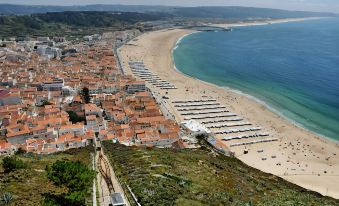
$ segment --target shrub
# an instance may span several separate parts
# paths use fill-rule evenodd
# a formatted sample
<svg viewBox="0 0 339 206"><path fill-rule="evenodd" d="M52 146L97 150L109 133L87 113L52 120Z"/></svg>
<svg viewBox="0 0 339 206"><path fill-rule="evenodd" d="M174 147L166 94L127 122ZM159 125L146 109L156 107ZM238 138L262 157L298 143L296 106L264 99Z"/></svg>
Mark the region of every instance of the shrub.
<svg viewBox="0 0 339 206"><path fill-rule="evenodd" d="M2 164L5 172L8 173L15 170L20 169L26 168L27 166L22 160L15 158L17 157L11 156L13 157L5 157L3 160Z"/></svg>
<svg viewBox="0 0 339 206"><path fill-rule="evenodd" d="M68 192L65 196L65 199L72 205L84 205L86 196L93 182L92 181L95 176L95 172L89 169L86 165L79 161L63 161L57 160L51 167L47 167L47 176L55 185L68 188Z"/></svg>
<svg viewBox="0 0 339 206"><path fill-rule="evenodd" d="M83 116L78 116L77 113L76 113L73 111L67 111L67 112L69 115L69 120L74 124L79 122L83 122L87 119Z"/></svg>
<svg viewBox="0 0 339 206"><path fill-rule="evenodd" d="M82 89L82 93L81 93L85 102L86 103L90 103L91 97L90 99L89 90L87 87L85 87Z"/></svg>
<svg viewBox="0 0 339 206"><path fill-rule="evenodd" d="M5 192L2 196L1 202L2 201L4 205L9 205L13 199L12 194L8 192Z"/></svg>

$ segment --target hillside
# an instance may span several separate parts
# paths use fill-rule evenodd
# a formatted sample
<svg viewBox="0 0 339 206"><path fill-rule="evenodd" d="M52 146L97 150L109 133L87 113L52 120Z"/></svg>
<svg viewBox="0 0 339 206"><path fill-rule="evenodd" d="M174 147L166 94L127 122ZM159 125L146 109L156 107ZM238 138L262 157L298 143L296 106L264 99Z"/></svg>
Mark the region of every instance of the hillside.
<svg viewBox="0 0 339 206"><path fill-rule="evenodd" d="M53 204L47 204L44 200L49 197L53 197L64 196L65 188L59 188L48 179L46 170L46 166L50 166L58 160L80 161L89 167L92 166L90 153L94 151L93 147L88 147L86 148L70 150L62 153L47 155L25 154L16 155L16 158L26 164L27 168L17 170L10 172L5 172L2 164L4 157L0 157L0 195L2 195L6 192L9 192L13 198L10 205L23 205L27 206L48 205L52 205ZM87 205L92 205L92 195L88 193Z"/></svg>
<svg viewBox="0 0 339 206"><path fill-rule="evenodd" d="M113 12L73 12L69 11L67 12L53 12L41 14L35 14L20 16L0 16L0 37L15 36L40 35L47 35L51 36L56 35L71 35L82 36L88 34L92 34L103 28L107 30L122 29L133 25L138 22L145 21L150 21L168 18L170 16L157 13L147 14L143 13L127 12L111 13Z"/></svg>
<svg viewBox="0 0 339 206"><path fill-rule="evenodd" d="M0 38L15 36L40 35L56 36L58 35L80 37L86 35L108 31L121 30L136 27L135 23L162 20L172 20L185 22L186 20L194 22L204 20L232 21L265 19L269 18L273 19L290 18L299 18L321 16L336 16L335 14L329 13L306 12L244 7L176 7L154 6L137 6L115 5L99 5L77 6L29 6L5 4L0 4L0 14L5 14L0 17Z"/></svg>
<svg viewBox="0 0 339 206"><path fill-rule="evenodd" d="M105 143L104 148L115 170L116 174L124 184L124 187L129 186L137 197L141 205L249 205L303 205L307 206L314 205L338 205L339 201L330 198L324 197L316 193L310 192L275 176L261 172L247 166L235 158L228 158L224 156L215 154L206 148L193 150L160 149L154 148L147 148L127 147L110 143Z"/></svg>

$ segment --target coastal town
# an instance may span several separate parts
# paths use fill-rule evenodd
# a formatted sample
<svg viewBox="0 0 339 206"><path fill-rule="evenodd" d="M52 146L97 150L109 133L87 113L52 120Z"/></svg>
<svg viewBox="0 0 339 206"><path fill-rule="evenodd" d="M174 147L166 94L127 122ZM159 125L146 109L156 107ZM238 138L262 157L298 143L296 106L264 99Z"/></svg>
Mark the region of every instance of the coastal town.
<svg viewBox="0 0 339 206"><path fill-rule="evenodd" d="M129 148L144 148L188 150L193 153L199 148L207 149L211 156L225 156L238 159L245 164L269 174L275 175L309 190L316 191L325 196L338 197L338 152L339 145L326 139L321 139L316 135L286 120L258 101L232 89L219 87L184 74L176 68L173 58L174 49L184 37L199 31L207 31L218 28L218 32L232 32L231 28L239 26L258 25L256 22L234 24L212 25L204 24L200 27L153 26L154 31L142 31L135 28L89 35L74 39L67 36L41 36L0 39L0 156L13 156L21 152L36 155L52 155L79 148L93 147L97 150L92 152L93 170L98 171L93 186L93 204L108 205L114 201L118 205L130 205L129 200L139 204L131 188L123 184L115 174L110 154L106 154L102 145L109 142L113 145L123 145ZM263 22L259 23L268 24L306 20L300 18ZM154 176L167 179L168 173ZM154 163L150 167L163 167L163 165ZM139 158L150 158L146 154ZM200 159L198 165L204 165Z"/></svg>
<svg viewBox="0 0 339 206"><path fill-rule="evenodd" d="M174 120L168 119L162 113L159 106L143 81L137 80L132 75L124 75L118 68L113 52L113 42L119 42L128 40L130 35L135 35L135 31L127 31L116 34L110 34L87 36L79 43L74 44L66 41L64 37L39 37L33 40L19 42L11 41L2 42L1 57L1 83L0 100L1 132L2 138L0 146L1 155L12 154L19 149L40 154L48 154L74 148L84 147L98 140L104 141L108 140L126 145L169 147L179 142L180 127Z"/></svg>
<svg viewBox="0 0 339 206"><path fill-rule="evenodd" d="M334 174L332 164L336 154L313 154L308 143L303 143L299 140L296 146L301 147L316 158L322 158L326 168L313 168L310 163L297 164L284 154L283 150L289 150L295 142L285 138L270 125L249 121L246 114L233 107L236 97L227 102L212 94L216 93L203 86L198 90L171 78L165 77L161 71L150 69L137 52L126 54L129 48L140 49L138 36L142 33L136 29L85 36L78 41L69 41L64 37L41 37L18 40L12 39L1 42L1 83L0 100L1 134L0 155L13 154L19 150L41 154L48 154L91 145L98 145L102 141L109 141L129 146L192 148L200 147L196 138L197 135L205 135L207 142L220 152L228 156L240 156L246 161L258 158L256 165L273 164L279 174L289 177L292 173L318 175ZM170 65L162 56L154 61L161 61ZM278 155L272 144L283 154ZM190 33L190 30L182 30L182 33ZM256 152L255 156L246 154Z"/></svg>

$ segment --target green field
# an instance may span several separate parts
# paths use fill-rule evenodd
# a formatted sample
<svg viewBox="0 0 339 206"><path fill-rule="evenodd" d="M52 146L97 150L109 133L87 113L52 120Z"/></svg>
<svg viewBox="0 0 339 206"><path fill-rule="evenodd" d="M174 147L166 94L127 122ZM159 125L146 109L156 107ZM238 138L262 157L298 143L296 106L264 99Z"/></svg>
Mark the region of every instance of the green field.
<svg viewBox="0 0 339 206"><path fill-rule="evenodd" d="M127 184L136 195L141 205L178 205L182 206L189 205L265 205L269 206L276 205L303 205L307 206L316 205L339 205L339 201L330 198L324 197L316 193L307 191L278 177L265 173L247 166L235 158L229 158L216 153L205 147L201 149L187 150L147 148L127 147L116 144L108 143L104 143L105 152L108 156L115 170L115 172L125 188Z"/></svg>
<svg viewBox="0 0 339 206"><path fill-rule="evenodd" d="M0 169L0 196L5 192L12 193L13 199L10 205L21 206L33 206L42 205L44 196L48 194L58 195L66 192L66 188L60 188L54 185L47 177L46 166L51 165L58 160L65 160L76 161L78 160L92 168L92 165L90 153L94 151L92 147L88 147L86 148L70 150L66 152L50 155L44 155L26 154L16 155L18 158L27 164L27 168L5 173L1 164ZM88 194L87 205L92 205L92 194ZM0 162L2 162L2 158L0 158Z"/></svg>

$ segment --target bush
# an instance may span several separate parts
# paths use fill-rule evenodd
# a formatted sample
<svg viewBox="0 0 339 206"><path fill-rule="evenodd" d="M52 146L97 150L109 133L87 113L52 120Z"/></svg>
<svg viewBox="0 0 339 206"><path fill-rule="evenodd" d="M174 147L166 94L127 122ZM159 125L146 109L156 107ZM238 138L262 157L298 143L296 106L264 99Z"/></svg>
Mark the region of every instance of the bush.
<svg viewBox="0 0 339 206"><path fill-rule="evenodd" d="M79 122L83 122L87 119L83 116L78 116L77 113L76 113L73 111L67 111L67 112L69 116L70 121L74 124Z"/></svg>
<svg viewBox="0 0 339 206"><path fill-rule="evenodd" d="M51 167L47 167L47 175L50 180L56 185L60 187L64 187L68 188L68 193L64 197L67 202L71 205L84 205L87 194L92 185L92 181L95 176L95 172L89 169L86 165L79 161L63 161L57 160Z"/></svg>
<svg viewBox="0 0 339 206"><path fill-rule="evenodd" d="M2 196L1 202L2 201L4 205L8 205L12 202L13 198L12 194L8 192L5 192Z"/></svg>
<svg viewBox="0 0 339 206"><path fill-rule="evenodd" d="M24 149L20 148L14 153L17 155L25 154L26 152Z"/></svg>
<svg viewBox="0 0 339 206"><path fill-rule="evenodd" d="M87 87L85 87L82 89L82 93L81 93L83 98L85 102L86 103L90 103L91 97L90 99L89 90Z"/></svg>
<svg viewBox="0 0 339 206"><path fill-rule="evenodd" d="M14 157L5 157L3 160L2 164L5 172L8 173L15 170L20 169L26 168L27 166L22 160L18 159L17 158L13 156Z"/></svg>

